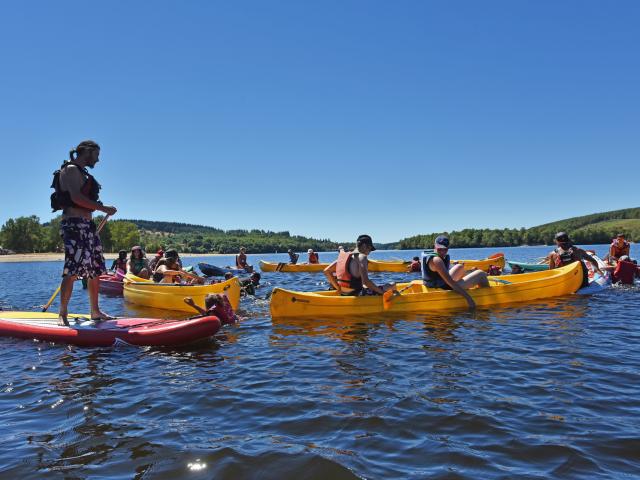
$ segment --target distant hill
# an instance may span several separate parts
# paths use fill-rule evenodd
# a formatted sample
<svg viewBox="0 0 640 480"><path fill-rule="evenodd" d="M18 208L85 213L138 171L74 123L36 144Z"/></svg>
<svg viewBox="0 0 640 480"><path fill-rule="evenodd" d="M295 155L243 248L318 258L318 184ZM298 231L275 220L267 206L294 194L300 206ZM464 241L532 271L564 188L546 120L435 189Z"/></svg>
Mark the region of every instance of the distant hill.
<svg viewBox="0 0 640 480"><path fill-rule="evenodd" d="M198 253L237 253L240 247L246 247L249 253L263 253L286 252L289 248L299 252L312 248L317 251L337 250L338 243L325 239L317 239L296 235L292 235L287 231L275 232L255 229L249 230L238 229L234 230L225 230L213 227L175 222L155 221L134 219L130 220L116 220L135 224L140 231L140 242L148 252L162 248L173 247L183 252Z"/></svg>
<svg viewBox="0 0 640 480"><path fill-rule="evenodd" d="M566 231L575 243L589 244L608 243L617 233L624 233L627 239L635 242L640 241L640 208L629 208L620 210L598 213L556 221L526 229L466 229L448 233L452 244L456 247L496 247L545 244L549 245L553 243L556 231ZM436 236L446 232L437 232L428 234L409 237L399 241L396 247L402 249L414 249L431 248Z"/></svg>

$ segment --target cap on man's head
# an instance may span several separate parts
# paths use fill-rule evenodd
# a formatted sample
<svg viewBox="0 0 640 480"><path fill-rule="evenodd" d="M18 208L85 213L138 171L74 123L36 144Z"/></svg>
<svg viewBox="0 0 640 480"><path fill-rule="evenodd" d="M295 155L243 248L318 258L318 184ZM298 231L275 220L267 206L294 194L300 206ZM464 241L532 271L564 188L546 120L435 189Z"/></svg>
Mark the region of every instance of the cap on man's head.
<svg viewBox="0 0 640 480"><path fill-rule="evenodd" d="M562 243L570 242L570 239L567 233L563 232L558 232L555 236L555 240Z"/></svg>
<svg viewBox="0 0 640 480"><path fill-rule="evenodd" d="M360 235L357 239L356 244L358 248L362 246L368 246L372 252L373 251L376 250L375 245L374 247L372 239L369 235L363 234L364 235Z"/></svg>
<svg viewBox="0 0 640 480"><path fill-rule="evenodd" d="M313 249L308 249L308 253L313 253Z"/></svg>
<svg viewBox="0 0 640 480"><path fill-rule="evenodd" d="M125 250L119 250L119 254L121 257L124 253L125 256L127 253L127 251Z"/></svg>
<svg viewBox="0 0 640 480"><path fill-rule="evenodd" d="M618 233L616 237L619 238L625 238L625 235L622 233Z"/></svg>
<svg viewBox="0 0 640 480"><path fill-rule="evenodd" d="M178 255L178 251L175 249L170 249L165 252L164 253L165 257L168 258L176 258L180 255Z"/></svg>
<svg viewBox="0 0 640 480"><path fill-rule="evenodd" d="M449 247L450 242L448 237L444 235L440 235L435 239L434 246L437 250L438 248L442 249L448 249Z"/></svg>

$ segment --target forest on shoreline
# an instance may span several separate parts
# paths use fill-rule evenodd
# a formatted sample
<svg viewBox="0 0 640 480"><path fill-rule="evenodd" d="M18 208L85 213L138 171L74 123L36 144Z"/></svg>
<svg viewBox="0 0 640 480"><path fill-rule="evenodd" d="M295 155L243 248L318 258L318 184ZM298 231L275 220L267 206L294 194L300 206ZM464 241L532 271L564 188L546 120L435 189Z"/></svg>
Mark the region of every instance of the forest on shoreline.
<svg viewBox="0 0 640 480"><path fill-rule="evenodd" d="M312 248L317 251L335 251L340 244L347 248L353 244L348 242L341 243L326 239L317 239L291 234L287 231L276 232L261 230L224 230L213 227L175 222L124 219L108 221L100 235L105 252L116 252L121 249L128 250L134 245L140 245L148 252L174 247L184 253L235 253L243 246L251 253L265 253L284 252L290 248L297 252ZM627 239L636 242L640 240L640 208L631 208L560 220L531 228L509 229L466 229L448 232L436 232L404 238L397 242L385 244L376 244L377 248L400 249L415 249L432 248L436 235L449 234L452 245L458 248L473 247L502 247L528 245L551 245L556 232L564 231L569 233L574 242L581 244L595 244L608 243L617 233L624 233ZM18 253L42 253L63 251L62 241L59 234L61 216L42 224L37 216L9 218L0 229L0 247ZM98 216L94 220L98 225L103 217Z"/></svg>

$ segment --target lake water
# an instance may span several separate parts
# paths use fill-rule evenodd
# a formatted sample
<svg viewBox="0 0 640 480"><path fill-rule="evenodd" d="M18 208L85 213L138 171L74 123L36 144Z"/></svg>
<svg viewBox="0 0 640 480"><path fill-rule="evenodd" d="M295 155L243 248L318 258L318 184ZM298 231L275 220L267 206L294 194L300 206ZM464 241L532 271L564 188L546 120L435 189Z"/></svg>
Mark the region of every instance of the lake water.
<svg viewBox="0 0 640 480"><path fill-rule="evenodd" d="M191 478L400 478L640 478L640 291L635 288L612 288L591 296L576 295L516 306L468 312L323 320L271 321L266 295L275 285L304 291L327 288L321 274L265 273L257 298L243 299L240 314L246 317L238 326L225 327L210 343L182 349L112 348L82 348L0 337L0 478ZM0 264L0 308L28 310L46 302L58 283L62 262ZM500 249L512 260L533 260L549 251L550 247L452 250L452 258L483 258ZM167 312L141 310L116 298L100 296L103 309L111 314L167 316ZM87 312L86 294L77 282L70 311ZM375 252L372 258L411 258L413 251ZM233 261L231 256L184 260L186 264L204 261L222 266ZM407 280L408 274L373 274L374 281ZM285 255L249 256L256 267L258 258L285 262ZM335 254L321 253L321 261L333 260ZM637 258L640 249L634 244L631 255ZM604 256L606 245L593 248Z"/></svg>

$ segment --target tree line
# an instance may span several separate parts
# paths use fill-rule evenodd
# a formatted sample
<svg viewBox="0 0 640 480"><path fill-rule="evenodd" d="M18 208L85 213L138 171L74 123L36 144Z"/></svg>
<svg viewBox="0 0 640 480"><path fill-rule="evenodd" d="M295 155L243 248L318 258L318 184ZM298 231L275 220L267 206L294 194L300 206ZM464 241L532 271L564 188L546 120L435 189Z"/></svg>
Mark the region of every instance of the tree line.
<svg viewBox="0 0 640 480"><path fill-rule="evenodd" d="M263 253L284 252L290 248L296 251L301 251L311 248L318 251L337 249L338 244L327 239L316 239L299 236L292 236L288 231L276 232L257 230L230 230L226 231L212 227L170 222L159 222L140 220L112 220L106 223L100 235L104 252L116 252L122 249L128 250L135 245L139 245L149 253L160 249L175 248L181 252L192 253L236 253L241 247L245 247L249 253ZM0 230L0 246L18 253L63 252L63 245L60 230L61 215L45 223L41 223L39 218L34 215L7 220ZM103 216L94 217L94 223L98 226Z"/></svg>

